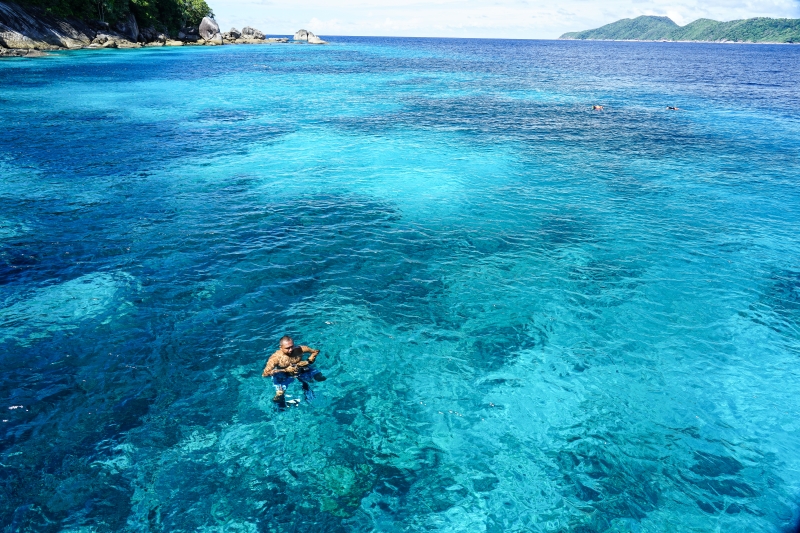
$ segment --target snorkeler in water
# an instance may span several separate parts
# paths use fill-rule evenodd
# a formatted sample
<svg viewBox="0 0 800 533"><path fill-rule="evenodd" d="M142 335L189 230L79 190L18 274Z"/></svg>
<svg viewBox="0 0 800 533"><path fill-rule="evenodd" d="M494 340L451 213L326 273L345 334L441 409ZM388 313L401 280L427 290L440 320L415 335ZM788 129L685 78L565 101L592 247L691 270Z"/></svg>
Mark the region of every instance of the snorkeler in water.
<svg viewBox="0 0 800 533"><path fill-rule="evenodd" d="M666 110L680 110L680 108L675 106L667 106Z"/></svg>
<svg viewBox="0 0 800 533"><path fill-rule="evenodd" d="M285 336L280 339L279 349L270 356L262 373L262 377L271 377L277 393L273 399L280 407L286 406L285 393L286 387L297 378L301 383L307 400L314 397L309 385L310 380L321 382L327 379L319 370L311 366L315 361L320 351L306 346L296 346L291 337ZM308 360L303 360L303 353L310 353Z"/></svg>
<svg viewBox="0 0 800 533"><path fill-rule="evenodd" d="M603 110L604 108L604 106L600 105L593 105L592 108L592 110Z"/></svg>

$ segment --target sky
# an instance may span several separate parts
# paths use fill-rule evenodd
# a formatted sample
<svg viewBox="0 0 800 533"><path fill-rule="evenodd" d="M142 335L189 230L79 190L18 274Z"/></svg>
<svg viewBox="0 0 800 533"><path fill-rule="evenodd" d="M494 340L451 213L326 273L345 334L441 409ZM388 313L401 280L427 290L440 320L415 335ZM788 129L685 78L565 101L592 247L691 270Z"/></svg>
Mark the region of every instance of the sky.
<svg viewBox="0 0 800 533"><path fill-rule="evenodd" d="M556 2L538 0L285 0L207 0L223 30L252 26L269 35L289 35L302 28L322 36L337 35L550 39L569 31L579 31L598 27L616 20L644 15L667 15L681 26L699 18L730 20L760 16L773 17L800 18L800 0L607 0L602 2L586 0L560 0Z"/></svg>

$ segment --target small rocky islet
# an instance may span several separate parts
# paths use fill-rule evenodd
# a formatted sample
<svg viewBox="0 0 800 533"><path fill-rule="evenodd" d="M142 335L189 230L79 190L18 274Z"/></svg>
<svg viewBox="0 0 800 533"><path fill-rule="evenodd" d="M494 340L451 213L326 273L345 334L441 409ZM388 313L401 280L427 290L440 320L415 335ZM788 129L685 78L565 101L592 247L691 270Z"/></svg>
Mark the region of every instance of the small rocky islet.
<svg viewBox="0 0 800 533"><path fill-rule="evenodd" d="M213 17L204 17L198 26L187 26L171 36L152 27L140 28L133 14L113 25L100 21L85 21L55 18L37 9L0 1L0 57L30 57L39 56L49 51L83 49L161 47L166 46L213 46L233 44L267 44L290 43L328 44L313 33L303 29L296 32L292 38L267 37L260 30L247 26L240 30L233 28L223 33Z"/></svg>

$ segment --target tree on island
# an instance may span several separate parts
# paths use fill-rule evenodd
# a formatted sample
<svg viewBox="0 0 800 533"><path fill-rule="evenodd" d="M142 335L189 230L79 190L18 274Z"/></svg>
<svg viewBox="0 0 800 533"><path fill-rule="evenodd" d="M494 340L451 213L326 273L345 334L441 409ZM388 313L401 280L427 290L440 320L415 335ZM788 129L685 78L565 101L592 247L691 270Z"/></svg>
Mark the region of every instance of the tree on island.
<svg viewBox="0 0 800 533"><path fill-rule="evenodd" d="M160 31L175 35L182 27L199 25L204 16L213 17L213 12L205 0L20 0L20 4L41 7L48 13L56 17L71 18L88 21L97 20L111 24L124 20L132 13L140 27L153 27Z"/></svg>

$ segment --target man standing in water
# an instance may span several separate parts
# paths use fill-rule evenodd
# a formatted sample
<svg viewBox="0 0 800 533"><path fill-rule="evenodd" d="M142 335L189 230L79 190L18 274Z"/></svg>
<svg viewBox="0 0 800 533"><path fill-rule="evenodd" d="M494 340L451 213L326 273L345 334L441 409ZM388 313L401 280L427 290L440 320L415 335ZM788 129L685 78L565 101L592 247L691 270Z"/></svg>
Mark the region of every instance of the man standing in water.
<svg viewBox="0 0 800 533"><path fill-rule="evenodd" d="M279 349L270 356L262 373L262 377L271 377L276 390L276 396L272 399L282 407L286 405L285 396L286 387L296 378L302 383L302 387L308 400L311 393L309 385L310 380L321 382L327 379L316 369L310 366L315 361L319 351L306 346L296 346L291 337L285 336L280 339ZM303 360L303 353L311 353L307 360Z"/></svg>

